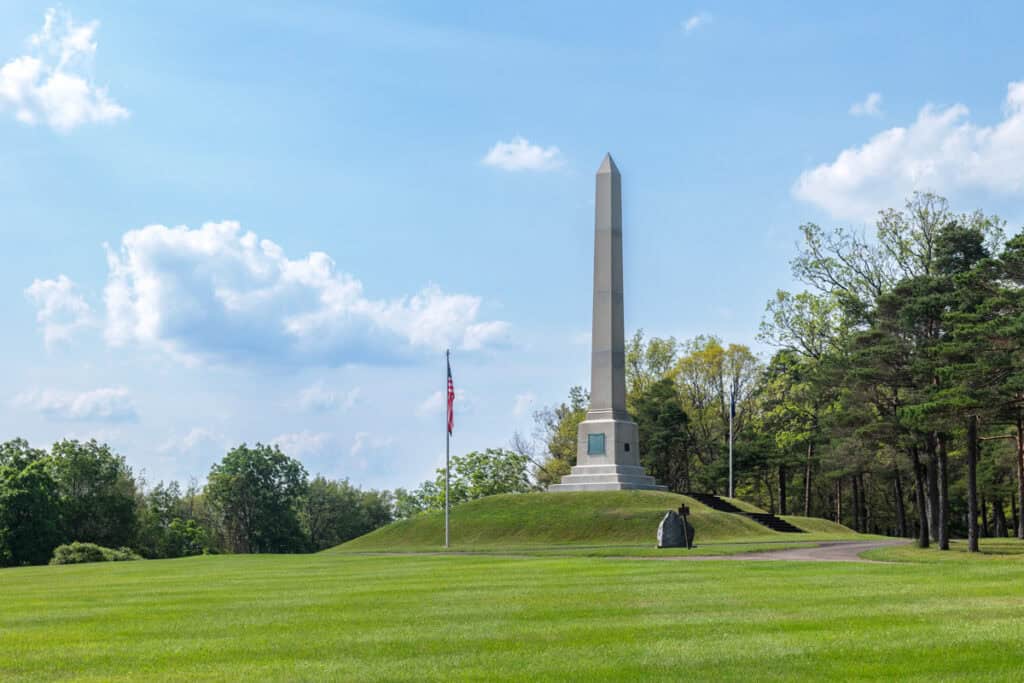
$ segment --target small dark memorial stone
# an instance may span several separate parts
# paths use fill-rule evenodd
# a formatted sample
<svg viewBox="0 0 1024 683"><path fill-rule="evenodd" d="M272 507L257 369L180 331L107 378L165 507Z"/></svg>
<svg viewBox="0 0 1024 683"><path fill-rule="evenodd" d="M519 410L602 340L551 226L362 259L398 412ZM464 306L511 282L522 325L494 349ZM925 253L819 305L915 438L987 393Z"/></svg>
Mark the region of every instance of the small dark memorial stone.
<svg viewBox="0 0 1024 683"><path fill-rule="evenodd" d="M669 511L665 515L659 525L657 533L658 548L668 548L685 547L685 542L683 525L682 520L678 514L674 511Z"/></svg>

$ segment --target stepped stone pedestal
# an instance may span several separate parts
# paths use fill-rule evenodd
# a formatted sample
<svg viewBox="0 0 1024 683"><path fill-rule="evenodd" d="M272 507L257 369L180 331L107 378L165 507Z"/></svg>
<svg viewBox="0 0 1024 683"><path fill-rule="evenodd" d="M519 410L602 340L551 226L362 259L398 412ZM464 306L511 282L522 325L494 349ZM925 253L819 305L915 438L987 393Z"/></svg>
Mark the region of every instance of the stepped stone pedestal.
<svg viewBox="0 0 1024 683"><path fill-rule="evenodd" d="M591 382L590 406L585 420L578 427L577 466L557 484L549 487L551 491L615 490L634 489L667 490L644 472L639 461L638 429L626 410L622 246L621 178L612 158L607 154L599 169L596 180Z"/></svg>
<svg viewBox="0 0 1024 683"><path fill-rule="evenodd" d="M586 465L573 467L570 474L563 477L560 484L550 486L548 490L553 491L581 491L638 489L649 490L668 490L665 486L658 485L653 477L645 474L643 468L638 465Z"/></svg>

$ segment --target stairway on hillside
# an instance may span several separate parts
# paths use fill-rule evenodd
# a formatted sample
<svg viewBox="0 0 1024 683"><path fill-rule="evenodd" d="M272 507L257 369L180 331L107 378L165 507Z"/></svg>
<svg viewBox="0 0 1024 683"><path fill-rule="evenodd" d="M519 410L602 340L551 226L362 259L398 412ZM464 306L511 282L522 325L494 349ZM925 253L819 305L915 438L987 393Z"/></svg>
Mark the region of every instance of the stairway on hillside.
<svg viewBox="0 0 1024 683"><path fill-rule="evenodd" d="M804 533L804 530L770 513L757 513L744 511L727 501L713 494L691 492L686 495L717 511L743 515L764 526L778 532L787 533Z"/></svg>

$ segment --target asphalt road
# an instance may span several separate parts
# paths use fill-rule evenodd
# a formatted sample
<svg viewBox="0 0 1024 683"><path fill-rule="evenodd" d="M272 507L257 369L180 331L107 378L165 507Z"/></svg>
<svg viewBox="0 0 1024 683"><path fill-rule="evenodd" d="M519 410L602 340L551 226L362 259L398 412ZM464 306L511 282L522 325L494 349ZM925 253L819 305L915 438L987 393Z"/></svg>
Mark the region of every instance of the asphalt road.
<svg viewBox="0 0 1024 683"><path fill-rule="evenodd" d="M814 547L762 551L723 556L677 556L659 559L700 560L770 561L848 562L874 562L859 557L860 553L883 547L904 545L909 542L904 539L894 539L892 540L857 541L846 541L824 542Z"/></svg>

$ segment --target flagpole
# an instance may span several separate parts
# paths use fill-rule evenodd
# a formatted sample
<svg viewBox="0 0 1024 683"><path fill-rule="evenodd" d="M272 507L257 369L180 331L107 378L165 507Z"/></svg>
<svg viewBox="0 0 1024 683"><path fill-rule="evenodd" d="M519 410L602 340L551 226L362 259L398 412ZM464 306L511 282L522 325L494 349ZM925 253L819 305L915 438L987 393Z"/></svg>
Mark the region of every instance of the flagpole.
<svg viewBox="0 0 1024 683"><path fill-rule="evenodd" d="M445 421L446 431L446 455L445 478L445 500L444 521L445 525L444 536L444 547L449 549L449 474L450 452L450 425L448 413L449 407L446 410L446 417ZM450 350L446 350L446 373L445 396L447 397L450 390ZM450 405L446 398L446 407Z"/></svg>
<svg viewBox="0 0 1024 683"><path fill-rule="evenodd" d="M733 469L733 420L735 409L735 399L734 388L730 393L729 422L729 497L734 498Z"/></svg>

